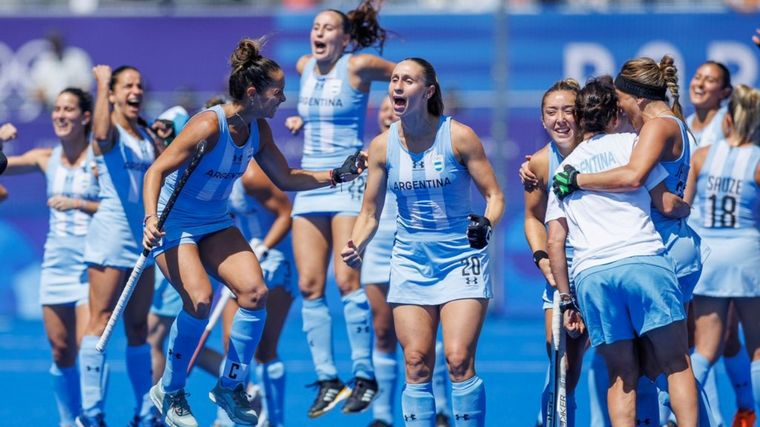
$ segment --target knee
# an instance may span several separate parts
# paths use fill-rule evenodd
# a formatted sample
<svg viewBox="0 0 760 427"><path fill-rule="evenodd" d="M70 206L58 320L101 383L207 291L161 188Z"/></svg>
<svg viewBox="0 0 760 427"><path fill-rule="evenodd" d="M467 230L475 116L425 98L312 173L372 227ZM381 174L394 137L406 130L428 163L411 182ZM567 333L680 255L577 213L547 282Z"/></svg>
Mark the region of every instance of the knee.
<svg viewBox="0 0 760 427"><path fill-rule="evenodd" d="M195 318L202 319L208 318L210 311L213 298L213 293L209 290L203 289L194 291L188 290L187 292L189 300L189 304L185 303L183 307L186 312Z"/></svg>
<svg viewBox="0 0 760 427"><path fill-rule="evenodd" d="M466 380L474 374L473 354L465 348L454 348L452 349L447 349L446 354L446 358L451 380L456 382L460 382Z"/></svg>
<svg viewBox="0 0 760 427"><path fill-rule="evenodd" d="M57 366L62 367L66 367L71 366L75 363L76 355L76 348L69 345L64 341L60 341L56 340L51 342L53 360Z"/></svg>
<svg viewBox="0 0 760 427"><path fill-rule="evenodd" d="M357 271L347 268L335 273L336 284L339 290L341 295L345 295L350 293L360 288L359 277Z"/></svg>
<svg viewBox="0 0 760 427"><path fill-rule="evenodd" d="M394 352L397 342L395 332L392 326L384 322L381 325L376 322L374 326L375 338L375 348L384 352Z"/></svg>
<svg viewBox="0 0 760 427"><path fill-rule="evenodd" d="M148 332L147 317L143 318L137 318L129 319L125 324L125 332L127 336L129 345L141 345L147 341Z"/></svg>
<svg viewBox="0 0 760 427"><path fill-rule="evenodd" d="M252 283L239 292L237 296L237 303L242 308L253 310L261 309L266 307L266 303L269 291L262 281L258 283Z"/></svg>
<svg viewBox="0 0 760 427"><path fill-rule="evenodd" d="M324 279L321 279L315 276L299 276L299 290L301 294L304 299L311 300L319 298L324 295Z"/></svg>
<svg viewBox="0 0 760 427"><path fill-rule="evenodd" d="M428 358L426 354L422 352L413 350L408 350L404 352L406 372L407 379L413 383L418 383L430 381L432 369L428 365L427 360Z"/></svg>

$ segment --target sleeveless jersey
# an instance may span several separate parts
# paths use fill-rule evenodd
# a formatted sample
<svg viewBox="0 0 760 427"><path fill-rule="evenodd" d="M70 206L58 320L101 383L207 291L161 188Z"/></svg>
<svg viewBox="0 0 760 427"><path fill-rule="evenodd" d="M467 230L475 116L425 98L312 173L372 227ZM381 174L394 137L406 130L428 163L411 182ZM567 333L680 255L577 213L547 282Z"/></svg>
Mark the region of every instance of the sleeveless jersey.
<svg viewBox="0 0 760 427"><path fill-rule="evenodd" d="M98 181L93 169L94 159L92 148L88 146L86 158L82 164L71 167L61 165L62 146L58 145L53 149L46 169L47 197L61 196L89 201L97 201L99 189ZM92 215L77 209L72 209L64 212L50 208L48 239L69 236L86 236Z"/></svg>
<svg viewBox="0 0 760 427"><path fill-rule="evenodd" d="M234 182L243 175L249 163L259 148L259 134L258 123L254 122L249 125L249 136L243 146L236 146L229 131L227 120L220 104L209 109L217 115L219 130L219 136L217 142L211 150L206 152L184 185L173 207L166 226L168 235L170 221L177 225L181 223L191 226L200 226L222 218L228 218L228 201ZM168 176L161 190L158 206L159 214L163 209L175 188L177 182L189 165L189 159L187 163Z"/></svg>
<svg viewBox="0 0 760 427"><path fill-rule="evenodd" d="M387 189L396 195L398 208L397 222L398 226L398 236L408 236L421 233L435 238L452 233L458 237L465 233L468 223L468 216L471 211L470 194L471 177L466 167L458 162L453 152L451 140L451 117L442 117L434 142L431 147L421 153L410 152L401 144L398 134L399 121L390 125L387 147Z"/></svg>
<svg viewBox="0 0 760 427"><path fill-rule="evenodd" d="M724 139L711 146L697 181L697 192L700 196L698 207L701 219L700 228L710 235L718 234L726 236L749 235L760 236L760 194L755 179L755 172L760 161L760 147L753 145L747 145L740 147L731 147Z"/></svg>
<svg viewBox="0 0 760 427"><path fill-rule="evenodd" d="M696 140L692 140L691 149L693 153L697 148L710 145L724 138L722 127L722 122L727 111L727 107L723 106L718 111L711 121L706 127L699 131L695 131L691 129ZM693 113L686 118L686 122L690 128L696 117L696 113Z"/></svg>
<svg viewBox="0 0 760 427"><path fill-rule="evenodd" d="M308 170L320 170L340 166L346 157L362 147L364 124L369 94L351 87L348 69L351 54L344 54L327 75L319 75L315 58L308 59L301 77L298 104L298 112L304 121L304 146L301 166Z"/></svg>

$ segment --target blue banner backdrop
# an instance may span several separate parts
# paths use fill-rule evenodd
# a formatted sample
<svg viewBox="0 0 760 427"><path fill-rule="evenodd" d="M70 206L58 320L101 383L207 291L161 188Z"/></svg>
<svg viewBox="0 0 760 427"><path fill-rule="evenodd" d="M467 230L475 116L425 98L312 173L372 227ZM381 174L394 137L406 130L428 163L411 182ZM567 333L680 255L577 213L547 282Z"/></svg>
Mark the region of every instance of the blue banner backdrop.
<svg viewBox="0 0 760 427"><path fill-rule="evenodd" d="M688 105L688 82L696 67L708 58L725 62L733 72L734 81L755 85L758 78L758 54L750 39L758 20L756 15L720 14L554 14L510 15L507 20L507 41L495 41L493 15L382 16L384 26L393 32L383 56L395 61L411 56L425 57L436 66L449 107L456 103L456 118L474 128L486 144L489 153L495 153L496 144L505 144L508 159L498 160L497 169L505 173L508 212L498 230L506 257L502 262L503 279L497 284L506 296L499 310L512 314L540 314L539 301L542 283L531 261L522 230L523 209L522 192L515 174L523 156L540 148L548 140L540 124L539 102L544 89L567 75L583 81L589 75L615 73L626 59L638 56L660 57L664 52L674 56L679 69L683 100ZM48 112L30 96L33 90L29 77L32 64L46 48L43 38L52 29L60 32L68 44L86 50L93 64L134 65L142 71L147 86L146 118L154 117L165 108L180 103L195 111L209 95L225 92L229 55L240 37L267 35L271 38L264 52L278 61L286 72L288 101L271 121L276 140L293 164L298 162L302 141L289 135L282 125L284 118L295 113L298 79L293 66L301 54L308 53L312 15L292 14L249 17L102 17L80 18L28 17L0 18L0 122L10 121L19 128L19 140L5 145L7 154L17 154L34 147L55 145ZM0 178L11 194L10 199L0 205L0 262L0 314L33 315L36 311L36 282L48 222L43 178L38 175ZM508 93L495 94L492 73L495 51L507 45L508 69ZM375 106L386 87L373 85L373 103L367 123L367 140L376 133ZM507 122L508 140L495 142L490 135L494 119ZM493 118L492 109L496 96L507 96L508 116Z"/></svg>

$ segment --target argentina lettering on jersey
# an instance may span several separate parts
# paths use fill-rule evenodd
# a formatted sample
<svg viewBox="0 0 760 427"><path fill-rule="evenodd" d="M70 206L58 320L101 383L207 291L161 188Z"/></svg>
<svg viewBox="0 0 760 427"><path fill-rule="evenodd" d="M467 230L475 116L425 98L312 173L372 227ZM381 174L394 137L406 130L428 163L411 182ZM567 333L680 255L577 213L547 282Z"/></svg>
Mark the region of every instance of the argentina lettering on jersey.
<svg viewBox="0 0 760 427"><path fill-rule="evenodd" d="M364 124L369 94L351 87L348 66L352 55L344 54L327 75L319 75L316 61L313 57L307 61L301 77L298 104L298 112L304 122L304 143L302 167L309 170L319 170L339 166L346 157L362 147Z"/></svg>
<svg viewBox="0 0 760 427"><path fill-rule="evenodd" d="M48 199L55 196L60 196L88 201L97 201L99 188L94 169L94 160L91 147L87 148L86 158L79 164L69 167L62 165L61 160L63 151L62 146L58 145L53 149L46 169L47 195ZM48 238L60 236L86 236L92 216L78 209L73 209L62 211L50 208L50 217Z"/></svg>
<svg viewBox="0 0 760 427"><path fill-rule="evenodd" d="M408 232L448 232L460 234L465 231L470 211L470 186L471 178L466 168L456 160L453 152L451 138L451 118L442 116L433 145L422 153L412 153L402 145L398 135L399 122L393 122L388 133L387 152L388 189L395 194L397 200L399 233Z"/></svg>
<svg viewBox="0 0 760 427"><path fill-rule="evenodd" d="M228 210L227 201L230 195L234 182L243 175L249 163L259 148L259 130L257 121L252 122L249 126L249 136L244 145L238 147L233 141L224 112L223 106L217 105L206 111L211 111L216 114L219 128L219 135L216 143L210 151L206 152L199 162L195 173L190 175L174 205L173 209L188 218L198 217L202 221L209 218L226 215ZM160 194L158 210L162 210L174 190L178 177L182 175L189 164L189 159L186 164L168 176Z"/></svg>
<svg viewBox="0 0 760 427"><path fill-rule="evenodd" d="M760 193L755 181L755 172L760 162L760 147L750 144L739 147L732 147L724 139L712 144L710 148L697 180L697 192L698 196L695 202L700 211L701 226L710 229L742 229L746 232L760 229Z"/></svg>

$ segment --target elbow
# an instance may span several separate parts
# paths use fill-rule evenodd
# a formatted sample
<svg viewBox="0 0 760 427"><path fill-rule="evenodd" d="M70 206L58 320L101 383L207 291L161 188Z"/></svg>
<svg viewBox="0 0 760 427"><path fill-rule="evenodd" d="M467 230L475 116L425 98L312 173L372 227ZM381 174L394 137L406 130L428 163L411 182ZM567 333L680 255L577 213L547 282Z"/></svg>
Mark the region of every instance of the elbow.
<svg viewBox="0 0 760 427"><path fill-rule="evenodd" d="M565 240L564 236L560 237L555 235L554 236L550 234L547 240L547 249L549 254L561 252L565 251Z"/></svg>
<svg viewBox="0 0 760 427"><path fill-rule="evenodd" d="M628 177L627 181L625 186L634 189L638 189L644 186L646 177L644 177L632 175L632 176Z"/></svg>

